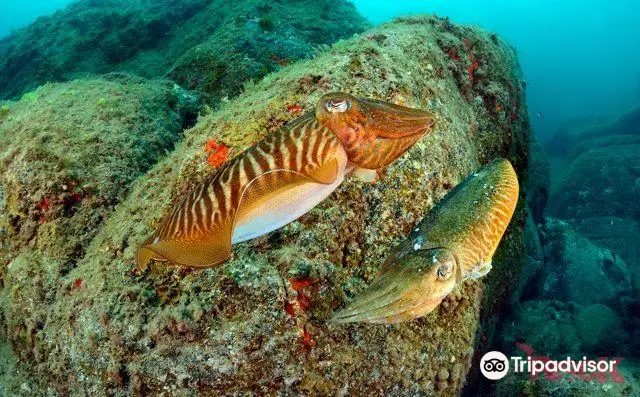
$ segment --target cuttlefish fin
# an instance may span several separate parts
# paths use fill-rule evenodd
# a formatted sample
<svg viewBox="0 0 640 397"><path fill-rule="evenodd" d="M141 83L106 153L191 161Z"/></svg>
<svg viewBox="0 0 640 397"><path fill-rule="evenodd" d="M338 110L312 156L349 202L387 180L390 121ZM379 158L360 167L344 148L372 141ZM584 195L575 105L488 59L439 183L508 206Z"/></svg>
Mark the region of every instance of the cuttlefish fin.
<svg viewBox="0 0 640 397"><path fill-rule="evenodd" d="M226 222L225 226L221 226L216 234L205 234L187 237L180 239L172 239L160 240L146 244L139 250L136 260L139 267L144 270L150 260L167 261L180 265L193 268L198 268L211 267L226 261L232 256L231 241L232 226L230 222Z"/></svg>
<svg viewBox="0 0 640 397"><path fill-rule="evenodd" d="M466 278L475 280L483 277L489 273L492 268L492 260L490 257L488 260L484 260L479 263L475 266L466 274Z"/></svg>
<svg viewBox="0 0 640 397"><path fill-rule="evenodd" d="M330 321L336 323L359 322L382 323L393 323L418 318L432 311L455 286L455 279L438 280L435 267L446 261L451 261L452 266L456 266L451 251L439 248L430 250L417 251L408 256L406 261L401 265L389 267L375 279L368 289L354 299L345 309L334 314ZM450 267L451 272L456 270Z"/></svg>
<svg viewBox="0 0 640 397"><path fill-rule="evenodd" d="M148 265L151 260L163 261L166 260L151 249L147 247L153 243L153 235L146 239L142 246L138 250L136 256L136 263L139 269L143 271L147 269Z"/></svg>

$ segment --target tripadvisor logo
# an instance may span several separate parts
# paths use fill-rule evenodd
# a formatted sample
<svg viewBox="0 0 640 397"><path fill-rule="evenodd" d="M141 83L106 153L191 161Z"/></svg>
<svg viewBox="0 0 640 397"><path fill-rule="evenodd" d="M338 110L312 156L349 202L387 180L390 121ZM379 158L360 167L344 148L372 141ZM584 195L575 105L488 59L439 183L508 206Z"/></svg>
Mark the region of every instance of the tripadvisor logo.
<svg viewBox="0 0 640 397"><path fill-rule="evenodd" d="M587 380L596 380L603 382L607 380L607 375L615 382L623 382L624 378L617 372L617 366L623 358L619 357L614 359L602 358L595 360L590 360L585 357L575 360L568 356L563 360L553 360L545 356L534 356L532 348L525 346L526 357L513 356L509 358L499 351L490 351L483 356L480 361L480 371L487 379L494 380L502 379L508 374L511 363L512 373L528 373L532 379L536 379L540 373L550 380L558 380L563 376L571 376Z"/></svg>
<svg viewBox="0 0 640 397"><path fill-rule="evenodd" d="M509 367L509 361L507 357L502 353L497 351L492 351L485 354L482 358L480 364L480 369L483 375L487 378L491 380L498 380L503 378L508 373Z"/></svg>

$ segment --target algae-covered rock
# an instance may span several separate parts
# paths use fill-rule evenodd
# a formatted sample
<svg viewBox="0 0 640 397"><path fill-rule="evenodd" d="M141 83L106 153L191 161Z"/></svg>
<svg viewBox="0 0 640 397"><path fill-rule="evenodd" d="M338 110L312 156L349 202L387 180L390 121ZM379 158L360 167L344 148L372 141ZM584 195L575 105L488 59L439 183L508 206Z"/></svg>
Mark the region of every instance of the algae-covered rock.
<svg viewBox="0 0 640 397"><path fill-rule="evenodd" d="M67 274L54 277L58 262L37 246L26 249L9 264L1 292L4 329L19 359L19 368L28 369L29 381L24 383L36 394L93 395L238 395L431 394L458 395L474 355L477 331L499 318L522 267L524 204L520 205L493 262L494 268L486 278L459 286L431 315L395 326L361 324L328 326L326 319L372 281L383 259L440 198L471 172L498 157L508 157L521 175L527 170L528 125L515 53L494 35L431 17L414 17L399 20L340 43L311 60L290 65L199 120L168 156L134 182L127 197L106 218L105 223ZM382 172L375 185L349 178L325 201L297 221L269 235L235 246L233 260L215 268L195 271L158 264L143 273L134 272L136 250L170 208L192 186L212 172L204 145L210 138L227 146L232 156L312 107L323 93L339 90L429 110L438 118L435 130ZM19 394L18 384L10 389Z"/></svg>
<svg viewBox="0 0 640 397"><path fill-rule="evenodd" d="M242 91L245 81L258 79L269 73L297 60L311 57L327 45L362 31L367 27L367 23L355 10L354 5L346 1L317 0L259 1L246 1L225 2L225 17L219 22L220 26L200 43L187 50L171 67L168 76L184 87L208 94L209 98L231 97Z"/></svg>
<svg viewBox="0 0 640 397"><path fill-rule="evenodd" d="M537 355L546 356L552 355L560 357L577 356L583 353L582 341L578 334L574 317L576 309L575 305L552 300L531 300L522 304L513 320L508 322L505 328L503 344L508 352L519 342L523 341L529 346L535 349Z"/></svg>
<svg viewBox="0 0 640 397"><path fill-rule="evenodd" d="M288 62L313 56L315 46L326 45L364 30L368 25L351 4L345 1L315 0L283 0L279 1L251 0L234 1L218 0L80 0L49 17L42 17L32 24L0 40L0 98L16 98L46 82L71 80L75 78L117 71L133 73L148 78L162 78L171 70L174 79L192 89L196 88L218 97L237 94L246 80L263 76Z"/></svg>
<svg viewBox="0 0 640 397"><path fill-rule="evenodd" d="M609 122L597 124L570 132L559 133L547 147L563 147L561 161L565 165L558 173L549 201L548 212L552 216L576 222L584 218L612 216L640 221L640 206L634 205L640 195L640 108L636 106Z"/></svg>
<svg viewBox="0 0 640 397"><path fill-rule="evenodd" d="M617 136L627 136L627 139L634 140L640 133L640 106L636 105L618 115L610 116L593 116L584 120L577 121L562 128L547 142L547 146L552 153L566 156L581 149L583 142L591 141L593 148L597 148L597 143L602 143L607 144L608 137ZM616 138L618 141L625 138Z"/></svg>
<svg viewBox="0 0 640 397"><path fill-rule="evenodd" d="M610 355L613 353L621 351L621 347L628 336L622 327L619 317L608 306L601 304L594 304L581 309L576 316L576 328L581 339L584 345L585 351L592 352L603 355Z"/></svg>
<svg viewBox="0 0 640 397"><path fill-rule="evenodd" d="M567 159L569 162L574 160L583 154L591 150L607 147L612 147L636 145L640 145L640 132L636 135L608 135L592 137L581 140L575 144L569 153Z"/></svg>
<svg viewBox="0 0 640 397"><path fill-rule="evenodd" d="M603 355L613 356L621 354L631 353L625 344L629 341L629 335L624 328L620 316L609 307L600 303L583 306L579 304L540 299L524 302L513 321L509 322L505 327L503 344L508 352L518 343L522 341L535 350L536 354L542 356L564 357L571 356L578 357L584 355L592 356Z"/></svg>
<svg viewBox="0 0 640 397"><path fill-rule="evenodd" d="M99 226L118 202L125 196L132 181L151 167L179 139L182 128L192 122L196 108L195 98L168 81L149 81L124 75L109 75L97 80L78 80L70 83L48 84L11 105L0 123L0 246L0 276L6 273L7 264L21 251L34 248L64 264L58 271L64 275L79 257Z"/></svg>
<svg viewBox="0 0 640 397"><path fill-rule="evenodd" d="M541 285L542 297L559 299L585 305L599 303L617 303L620 297L630 293L631 289L630 273L627 264L617 255L610 250L595 245L587 238L577 233L565 222L549 218L542 232L544 237L545 269L541 278L533 280Z"/></svg>
<svg viewBox="0 0 640 397"><path fill-rule="evenodd" d="M630 267L634 267L640 269L640 225L636 220L609 216L596 216L598 217L580 218L571 220L572 225L578 233L586 237L598 246L610 249L613 252L621 257Z"/></svg>
<svg viewBox="0 0 640 397"><path fill-rule="evenodd" d="M629 203L636 203L640 193L640 145L626 145L606 147L591 150L579 156L567 168L558 184L553 189L549 203L548 210L549 214L563 219L592 217L599 216L615 216L640 220L640 207Z"/></svg>
<svg viewBox="0 0 640 397"><path fill-rule="evenodd" d="M511 298L514 308L519 308L521 303L530 299L534 299L542 295L542 286L540 280L545 279L545 261L543 249L538 231L530 211L528 209L524 227L524 242L525 244L524 257L525 264L517 286L513 293Z"/></svg>

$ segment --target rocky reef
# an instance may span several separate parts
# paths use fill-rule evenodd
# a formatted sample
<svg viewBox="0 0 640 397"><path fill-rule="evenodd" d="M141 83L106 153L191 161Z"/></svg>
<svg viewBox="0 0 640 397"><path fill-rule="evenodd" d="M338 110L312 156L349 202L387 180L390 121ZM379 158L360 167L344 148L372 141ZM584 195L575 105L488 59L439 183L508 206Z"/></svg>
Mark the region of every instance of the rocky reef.
<svg viewBox="0 0 640 397"><path fill-rule="evenodd" d="M475 351L491 344L495 325L523 268L525 196L493 260L494 268L484 279L459 286L430 316L398 325L327 325L326 319L370 283L383 259L440 198L467 175L497 157L509 158L522 178L527 171L530 139L522 82L514 51L493 34L433 17L401 18L334 45L311 60L296 62L254 84L247 85L244 93L201 116L193 127L179 134L180 125L189 126L189 93L171 84L117 77L50 85L2 107L0 137L12 145L2 152L0 188L3 222L0 303L0 333L15 353L3 383L7 394L109 395L342 394L358 393L391 395L424 394L458 395L465 384ZM225 146L230 157L309 109L323 93L339 90L429 110L438 116L435 130L382 172L375 185L349 178L336 192L305 216L274 233L234 247L234 259L219 267L197 271L158 264L144 272L135 271L135 250L169 209L186 191L213 171L206 142ZM34 137L27 146L15 136L27 133ZM127 95L133 89L146 98L140 103ZM68 243L76 247L57 252ZM98 228L89 221L99 216Z"/></svg>
<svg viewBox="0 0 640 397"><path fill-rule="evenodd" d="M559 156L564 166L553 185L546 212L547 216L562 219L579 234L583 235L598 246L611 252L607 255L623 261L628 265L632 280L631 290L633 296L638 299L638 281L637 276L640 272L640 247L638 243L640 235L640 208L637 204L640 193L640 130L637 125L640 118L640 107L636 106L607 122L587 128L575 130L571 133L561 132L555 140L572 142L572 149L566 150Z"/></svg>
<svg viewBox="0 0 640 397"><path fill-rule="evenodd" d="M196 89L213 101L239 93L245 81L259 78L292 61L313 56L318 48L363 31L369 25L347 1L311 0L282 0L278 1L248 0L230 2L222 0L81 0L49 17L41 17L34 23L0 40L0 99L14 99L46 82L63 81L111 72L126 72L149 78L161 78L167 75L188 89Z"/></svg>
<svg viewBox="0 0 640 397"><path fill-rule="evenodd" d="M550 156L553 181L549 184L549 178L534 177L529 189L539 184L548 193L543 201L540 189L534 189L528 196L532 216L525 223L526 257L527 264L512 300L511 314L504 323L496 350L522 356L532 353L515 346L525 344L542 357L561 359L568 357L624 357L619 370L625 381L568 376L553 380L543 376L531 380L527 375L510 376L491 390L499 395L547 395L570 396L595 395L637 395L640 391L638 379L638 358L640 330L640 244L640 207L637 203L640 196L640 130L638 126L640 108L636 105L618 115L588 119L567 124L544 146ZM543 159L544 150L535 150L530 157L529 175L549 173L549 162Z"/></svg>

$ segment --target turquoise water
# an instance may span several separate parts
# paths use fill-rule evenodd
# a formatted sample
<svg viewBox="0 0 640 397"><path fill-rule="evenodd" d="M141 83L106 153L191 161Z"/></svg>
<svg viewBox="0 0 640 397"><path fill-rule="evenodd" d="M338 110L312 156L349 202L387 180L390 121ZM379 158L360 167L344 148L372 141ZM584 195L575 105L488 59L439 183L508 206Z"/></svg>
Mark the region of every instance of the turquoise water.
<svg viewBox="0 0 640 397"><path fill-rule="evenodd" d="M355 0L355 4L362 13L374 23L385 21L393 16L411 13L434 12L441 16L447 16L456 22L476 24L497 32L517 48L527 84L528 103L532 123L537 133L544 138L550 137L563 122L591 115L615 112L627 107L630 102L640 100L640 46L637 41L640 36L640 3L632 0L589 0L580 2L547 0L496 0L484 1L470 0L452 1L446 0L404 1Z"/></svg>
<svg viewBox="0 0 640 397"><path fill-rule="evenodd" d="M495 0L473 1L430 0L408 1L354 0L357 9L374 24L390 20L395 16L416 13L434 13L451 18L455 22L476 24L497 32L517 48L528 85L528 98L531 121L538 134L545 140L552 136L564 123L588 116L607 115L628 108L628 103L640 100L640 46L637 41L640 36L640 3L633 0L588 0L579 2L546 0ZM32 1L25 4L6 0L0 6L0 37L42 15L48 14L68 4L70 0Z"/></svg>
<svg viewBox="0 0 640 397"><path fill-rule="evenodd" d="M7 35L12 31L30 23L39 16L51 14L57 10L62 8L69 4L70 0L43 0L24 2L15 2L6 0L0 4L0 37Z"/></svg>

